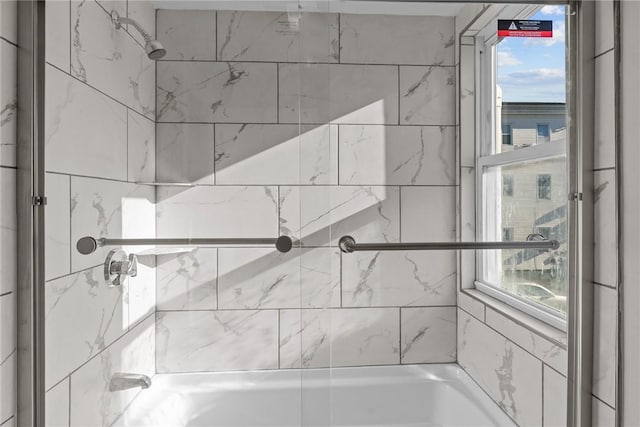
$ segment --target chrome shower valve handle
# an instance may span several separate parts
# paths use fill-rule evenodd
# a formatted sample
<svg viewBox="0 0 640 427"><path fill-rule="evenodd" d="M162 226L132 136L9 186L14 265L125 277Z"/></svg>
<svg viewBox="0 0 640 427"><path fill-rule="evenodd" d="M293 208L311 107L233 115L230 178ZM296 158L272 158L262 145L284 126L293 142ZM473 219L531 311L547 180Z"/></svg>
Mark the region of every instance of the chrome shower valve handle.
<svg viewBox="0 0 640 427"><path fill-rule="evenodd" d="M137 255L131 254L127 257L126 253L121 250L112 250L108 254L104 264L104 276L110 287L120 287L125 277L137 277Z"/></svg>

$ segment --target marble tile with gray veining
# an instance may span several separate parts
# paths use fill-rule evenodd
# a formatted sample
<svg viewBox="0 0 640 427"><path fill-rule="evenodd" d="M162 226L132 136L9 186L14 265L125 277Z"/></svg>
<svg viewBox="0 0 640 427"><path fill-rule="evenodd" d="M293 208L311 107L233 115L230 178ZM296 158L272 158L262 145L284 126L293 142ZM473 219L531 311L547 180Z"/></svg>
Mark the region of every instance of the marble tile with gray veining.
<svg viewBox="0 0 640 427"><path fill-rule="evenodd" d="M156 312L156 260L154 255L138 255L137 260L138 264L137 269L137 275L134 277L128 277L124 282L124 290L126 297L124 301L124 308L127 312L128 324L130 328L147 318L150 314ZM126 250L127 253L133 253L139 249L130 245Z"/></svg>
<svg viewBox="0 0 640 427"><path fill-rule="evenodd" d="M330 331L331 341L331 366L356 366L375 365L398 364L400 358L399 341L399 308L359 308L357 309L337 309L331 310L331 327Z"/></svg>
<svg viewBox="0 0 640 427"><path fill-rule="evenodd" d="M71 252L70 231L71 227L70 220L70 177L66 175L47 173L45 177L45 181L47 194L47 207L45 211L45 231L46 235L45 248L45 279L49 280L71 273Z"/></svg>
<svg viewBox="0 0 640 427"><path fill-rule="evenodd" d="M0 422L6 420L10 415L14 413L15 408L14 391L16 386L15 365L17 354L17 320L16 293L11 293L0 296Z"/></svg>
<svg viewBox="0 0 640 427"><path fill-rule="evenodd" d="M220 309L258 309L281 308L322 308L340 305L340 291L339 256L336 250L331 248L295 249L285 254L280 253L271 248L220 248L218 255L219 274L218 281L218 305Z"/></svg>
<svg viewBox="0 0 640 427"><path fill-rule="evenodd" d="M17 45L18 44L17 23L17 10L18 0L4 0L0 2L0 37L4 38Z"/></svg>
<svg viewBox="0 0 640 427"><path fill-rule="evenodd" d="M476 132L475 121L476 109L475 86L475 71L474 64L476 51L475 46L461 45L460 50L461 59L460 64L456 69L459 70L460 81L457 87L458 92L457 96L458 100L459 116L457 121L460 125L459 129L460 135L460 165L466 167L471 167L475 166L475 150L476 146L475 142Z"/></svg>
<svg viewBox="0 0 640 427"><path fill-rule="evenodd" d="M45 286L46 361L46 388L50 387L69 374L88 360L99 353L127 330L127 318L123 303L123 288L109 288L103 277L103 267L100 266L48 282Z"/></svg>
<svg viewBox="0 0 640 427"><path fill-rule="evenodd" d="M551 341L546 339L527 328L520 325L513 320L505 316L493 309L488 307L486 310L486 324L494 329L535 356L554 369L566 376L567 370L568 359L566 349Z"/></svg>
<svg viewBox="0 0 640 427"><path fill-rule="evenodd" d="M164 60L203 60L216 61L216 11L194 10L159 10L157 12L157 38L167 50Z"/></svg>
<svg viewBox="0 0 640 427"><path fill-rule="evenodd" d="M153 316L148 316L145 320L94 358L71 375L70 406L70 425L77 426L110 426L141 391L137 388L121 391L113 392L109 390L109 382L112 376L119 372L127 372L146 375L150 377L155 374L155 325Z"/></svg>
<svg viewBox="0 0 640 427"><path fill-rule="evenodd" d="M69 427L70 407L69 401L70 395L70 379L66 378L50 390L46 391L45 400L45 425L53 427Z"/></svg>
<svg viewBox="0 0 640 427"><path fill-rule="evenodd" d="M454 21L453 17L427 16L369 15L363 14L342 14L340 24L341 31L340 44L340 60L344 63L386 64L424 65L454 65Z"/></svg>
<svg viewBox="0 0 640 427"><path fill-rule="evenodd" d="M128 180L132 182L154 182L155 178L156 159L155 156L156 132L155 123L144 116L138 114L131 110L128 110Z"/></svg>
<svg viewBox="0 0 640 427"><path fill-rule="evenodd" d="M218 11L217 18L218 59L234 61L304 62L338 62L339 49L338 14L314 13L302 13L295 11L287 12Z"/></svg>
<svg viewBox="0 0 640 427"><path fill-rule="evenodd" d="M567 378L545 365L543 375L543 407L544 411L543 416L544 422L544 426L553 427L562 427L567 425ZM591 423L594 425L605 426L605 424Z"/></svg>
<svg viewBox="0 0 640 427"><path fill-rule="evenodd" d="M355 125L341 125L339 133L340 137L340 184L345 185L455 185L455 127Z"/></svg>
<svg viewBox="0 0 640 427"><path fill-rule="evenodd" d="M155 204L155 187L89 178L71 177L71 241L73 249L78 239L85 236L118 238L155 237L155 224L154 220ZM103 263L108 252L113 248L105 247L99 249L91 255L82 255L74 249L71 256L72 264L72 271L76 271ZM142 247L125 247L125 250L141 251Z"/></svg>
<svg viewBox="0 0 640 427"><path fill-rule="evenodd" d="M616 82L615 75L616 71L615 60L615 52L611 51L601 56L595 58L595 81L596 79L594 98L594 162L593 167L596 169L616 167L616 128L611 123L615 123L616 111L615 88ZM598 1L596 4L610 3L609 1Z"/></svg>
<svg viewBox="0 0 640 427"><path fill-rule="evenodd" d="M112 23L110 15L94 1L84 0L72 2L71 13L71 74L78 79L96 88L151 119L155 119L155 62L149 59L144 50L132 36L123 29L117 30Z"/></svg>
<svg viewBox="0 0 640 427"><path fill-rule="evenodd" d="M430 66L400 66L400 124L436 125L455 125L455 91L456 80L454 67Z"/></svg>
<svg viewBox="0 0 640 427"><path fill-rule="evenodd" d="M612 427L616 426L616 410L611 407L598 399L596 397L592 397L592 424L595 425L605 427Z"/></svg>
<svg viewBox="0 0 640 427"><path fill-rule="evenodd" d="M378 65L310 64L279 64L279 122L284 123L312 123L367 124L398 124L398 68L394 66Z"/></svg>
<svg viewBox="0 0 640 427"><path fill-rule="evenodd" d="M170 123L157 123L156 128L156 181L161 182L193 183L210 185L214 184L214 126L210 124Z"/></svg>
<svg viewBox="0 0 640 427"><path fill-rule="evenodd" d="M299 238L304 246L316 246L337 245L338 239L344 235L352 235L359 242L399 242L400 225L399 220L399 190L395 187L372 187L350 186L331 187L325 186L306 186L304 187L280 187L280 233Z"/></svg>
<svg viewBox="0 0 640 427"><path fill-rule="evenodd" d="M231 122L275 123L277 119L277 64L267 63L196 62L177 61L175 62L159 62L157 76L157 109L159 122L197 122L202 123Z"/></svg>
<svg viewBox="0 0 640 427"><path fill-rule="evenodd" d="M430 252L394 252L359 252L342 256L342 305L349 307L390 306L415 306L454 305L456 301L455 291L456 277L456 255L450 251Z"/></svg>
<svg viewBox="0 0 640 427"><path fill-rule="evenodd" d="M616 287L618 283L618 261L617 257L618 249L617 213L616 180L616 174L615 170L594 171L594 282Z"/></svg>
<svg viewBox="0 0 640 427"><path fill-rule="evenodd" d="M70 49L71 43L70 20L70 13L71 1L46 0L46 20L45 24L46 30L45 48L46 52L46 61L67 73L70 71Z"/></svg>
<svg viewBox="0 0 640 427"><path fill-rule="evenodd" d="M17 216L15 207L16 195L16 172L14 169L0 168L0 294L8 293L17 289Z"/></svg>
<svg viewBox="0 0 640 427"><path fill-rule="evenodd" d="M488 327L463 311L458 310L457 332L457 344L458 362L518 425L542 426L542 362Z"/></svg>
<svg viewBox="0 0 640 427"><path fill-rule="evenodd" d="M156 363L157 373L238 370L263 369L276 369L278 365L278 310L249 311L245 310L231 311L198 311L176 312L158 312L156 322L157 342Z"/></svg>
<svg viewBox="0 0 640 427"><path fill-rule="evenodd" d="M617 328L618 296L617 291L603 286L594 285L594 314L593 363L593 380L592 390L593 394L603 401L612 406L616 406L616 397L617 371L616 367L617 353Z"/></svg>
<svg viewBox="0 0 640 427"><path fill-rule="evenodd" d="M3 422L16 414L16 405L17 405L15 393L16 384L17 352L13 351L12 353L0 362L0 418ZM10 421L7 422L9 426L15 425ZM1 425L4 427L5 423Z"/></svg>
<svg viewBox="0 0 640 427"><path fill-rule="evenodd" d="M0 62L3 66L0 70L0 165L5 166L16 166L17 120L18 107L17 102L17 56L18 48L4 40L0 39Z"/></svg>
<svg viewBox="0 0 640 427"><path fill-rule="evenodd" d="M127 0L126 5L126 9L128 18L134 19L150 34L153 39L157 38L156 29L156 11L157 5L147 0ZM140 44L144 46L145 42L144 37L132 28L131 25L127 25L130 35Z"/></svg>
<svg viewBox="0 0 640 427"><path fill-rule="evenodd" d="M236 185L326 185L337 184L338 146L338 126L327 125L318 127L293 125L258 125L246 124L240 125L230 124L228 125L216 125L215 148L215 157L216 183Z"/></svg>
<svg viewBox="0 0 640 427"><path fill-rule="evenodd" d="M157 190L158 202L156 206L157 220L157 237L182 238L186 237L237 238L276 238L278 233L278 188L267 186L244 186L196 187L188 188L160 186Z"/></svg>
<svg viewBox="0 0 640 427"><path fill-rule="evenodd" d="M405 364L426 363L450 363L456 361L456 307L429 307L427 308L401 308L401 363Z"/></svg>
<svg viewBox="0 0 640 427"><path fill-rule="evenodd" d="M485 313L486 309L484 304L480 301L470 296L462 290L459 290L457 297L457 306L466 312L482 322L484 322L485 318Z"/></svg>
<svg viewBox="0 0 640 427"><path fill-rule="evenodd" d="M318 310L281 310L279 323L280 333L280 368L318 368L331 366L331 328L332 318L330 310L316 309Z"/></svg>
<svg viewBox="0 0 640 427"><path fill-rule="evenodd" d="M127 179L127 109L113 100L51 66L46 67L46 113L45 117L46 159L46 167L48 171L123 180Z"/></svg>
<svg viewBox="0 0 640 427"><path fill-rule="evenodd" d="M185 253L157 256L157 286L158 310L211 310L217 308L217 248L196 248Z"/></svg>
<svg viewBox="0 0 640 427"><path fill-rule="evenodd" d="M397 308L361 309L299 310L282 310L280 320L280 368L304 368L350 366L385 365L399 363L399 313Z"/></svg>
<svg viewBox="0 0 640 427"><path fill-rule="evenodd" d="M425 242L454 241L456 234L456 187L401 187L401 211L402 231L401 238L403 242ZM437 207L433 204L434 200L438 201Z"/></svg>

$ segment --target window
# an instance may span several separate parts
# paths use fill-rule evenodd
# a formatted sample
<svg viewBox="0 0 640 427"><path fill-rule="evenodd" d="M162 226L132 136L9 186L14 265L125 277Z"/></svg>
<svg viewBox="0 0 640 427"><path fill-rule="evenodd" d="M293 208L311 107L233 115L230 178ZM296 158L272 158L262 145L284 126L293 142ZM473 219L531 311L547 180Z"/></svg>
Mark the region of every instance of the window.
<svg viewBox="0 0 640 427"><path fill-rule="evenodd" d="M483 241L521 241L534 232L560 242L559 249L547 251L524 249L477 251L476 288L558 327L566 327L568 278L567 270L567 182L566 69L566 53L564 31L564 5L541 12L539 6L522 6L523 19L553 19L555 39L499 38L488 31L480 38L476 37L476 67L479 98L475 117L487 118L476 122L477 239ZM499 19L513 19L513 16L499 16Z"/></svg>
<svg viewBox="0 0 640 427"><path fill-rule="evenodd" d="M513 175L508 174L504 174L502 177L502 195L505 197L513 197L514 193L514 188Z"/></svg>
<svg viewBox="0 0 640 427"><path fill-rule="evenodd" d="M502 127L502 144L505 145L511 146L513 145L512 134L512 129L511 125L507 124L503 124Z"/></svg>
<svg viewBox="0 0 640 427"><path fill-rule="evenodd" d="M538 199L545 200L551 200L551 175L547 174L541 174L537 176L537 195Z"/></svg>
<svg viewBox="0 0 640 427"><path fill-rule="evenodd" d="M514 228L512 227L503 227L502 232L502 241L514 241Z"/></svg>
<svg viewBox="0 0 640 427"><path fill-rule="evenodd" d="M548 124L537 124L537 144L550 142L550 129Z"/></svg>

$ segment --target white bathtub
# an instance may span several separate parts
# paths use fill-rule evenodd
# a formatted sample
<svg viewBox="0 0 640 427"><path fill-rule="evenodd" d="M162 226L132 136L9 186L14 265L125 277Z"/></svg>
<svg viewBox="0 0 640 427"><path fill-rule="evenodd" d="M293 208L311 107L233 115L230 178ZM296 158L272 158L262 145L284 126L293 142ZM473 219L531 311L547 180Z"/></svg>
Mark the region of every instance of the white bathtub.
<svg viewBox="0 0 640 427"><path fill-rule="evenodd" d="M237 426L436 426L516 426L463 371L455 364L398 366L214 373L162 374L154 376L152 388L142 391L121 417L114 425L130 427L149 426L196 426L200 427Z"/></svg>

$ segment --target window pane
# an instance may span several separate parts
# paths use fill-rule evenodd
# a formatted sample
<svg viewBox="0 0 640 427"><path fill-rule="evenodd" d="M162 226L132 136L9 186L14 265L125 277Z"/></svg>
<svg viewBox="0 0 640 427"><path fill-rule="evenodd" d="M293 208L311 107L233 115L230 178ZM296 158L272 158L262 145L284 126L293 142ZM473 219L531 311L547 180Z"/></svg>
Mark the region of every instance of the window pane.
<svg viewBox="0 0 640 427"><path fill-rule="evenodd" d="M528 250L507 250L485 251L482 280L486 283L496 286L512 294L547 307L560 313L566 313L567 293L567 276L566 272L567 256L567 225L565 165L565 157L556 158L485 169L483 182L484 200L484 241L524 241L529 234L537 233L560 242L560 249L552 251ZM505 196L503 191L498 191L504 185L506 176L513 184L513 196Z"/></svg>
<svg viewBox="0 0 640 427"><path fill-rule="evenodd" d="M495 46L494 56L496 69L495 76L495 140L492 147L492 153L515 150L544 143L564 143L566 128L566 54L566 41L565 6L544 7L528 19L539 20L552 20L553 38L509 37L502 38Z"/></svg>

